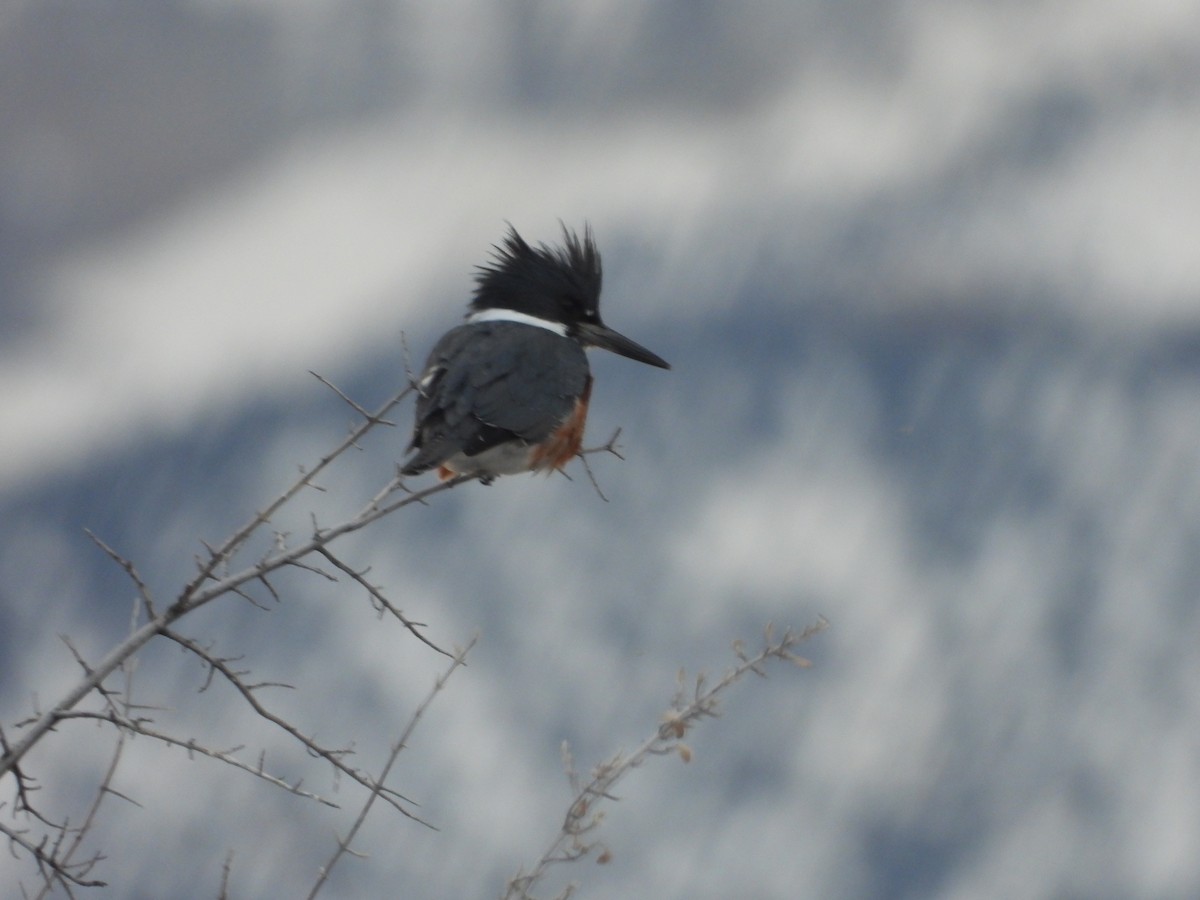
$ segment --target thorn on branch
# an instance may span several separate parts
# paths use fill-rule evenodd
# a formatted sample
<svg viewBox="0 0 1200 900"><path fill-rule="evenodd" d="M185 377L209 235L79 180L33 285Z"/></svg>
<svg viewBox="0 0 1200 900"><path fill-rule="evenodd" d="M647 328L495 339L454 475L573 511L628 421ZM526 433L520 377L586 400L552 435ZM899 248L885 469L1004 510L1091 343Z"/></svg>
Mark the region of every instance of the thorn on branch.
<svg viewBox="0 0 1200 900"><path fill-rule="evenodd" d="M105 793L115 796L139 808L139 809L144 808L144 805L125 794L109 786L103 786L102 789Z"/></svg>
<svg viewBox="0 0 1200 900"><path fill-rule="evenodd" d="M203 564L204 567L212 566L216 563L222 560L222 555L218 550L214 548L206 541L202 539L200 541L201 544L209 554L209 562ZM208 577L212 578L214 569L210 570Z"/></svg>
<svg viewBox="0 0 1200 900"><path fill-rule="evenodd" d="M84 532L99 548L123 569L136 586L138 594L149 617L153 618L155 614L153 601L148 587L131 561L127 560L89 529L85 528Z"/></svg>
<svg viewBox="0 0 1200 900"><path fill-rule="evenodd" d="M359 404L353 400L341 390L324 377L314 371L310 370L310 374L327 387L333 391L345 402L350 406L364 419L370 423L392 425L389 421L376 417Z"/></svg>
<svg viewBox="0 0 1200 900"><path fill-rule="evenodd" d="M326 571L316 566L305 563L298 559L294 560L290 560L285 564L320 576L330 582L337 582L337 577Z"/></svg>
<svg viewBox="0 0 1200 900"><path fill-rule="evenodd" d="M265 612L269 612L271 608L258 601L240 587L234 587L231 592L240 597L256 608ZM259 579L265 581L265 577Z"/></svg>
<svg viewBox="0 0 1200 900"><path fill-rule="evenodd" d="M265 586L278 606L282 601L280 596L269 581L265 573L259 575L258 580Z"/></svg>

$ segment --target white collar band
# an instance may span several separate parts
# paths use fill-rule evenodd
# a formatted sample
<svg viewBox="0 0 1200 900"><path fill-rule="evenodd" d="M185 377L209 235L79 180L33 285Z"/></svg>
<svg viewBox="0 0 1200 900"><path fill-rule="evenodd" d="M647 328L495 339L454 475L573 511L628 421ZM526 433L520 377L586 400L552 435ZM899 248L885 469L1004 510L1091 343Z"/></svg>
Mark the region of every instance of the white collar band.
<svg viewBox="0 0 1200 900"><path fill-rule="evenodd" d="M469 314L466 319L467 324L476 324L497 321L511 322L529 325L545 329L564 337L568 334L565 324L508 309L500 308L488 308Z"/></svg>

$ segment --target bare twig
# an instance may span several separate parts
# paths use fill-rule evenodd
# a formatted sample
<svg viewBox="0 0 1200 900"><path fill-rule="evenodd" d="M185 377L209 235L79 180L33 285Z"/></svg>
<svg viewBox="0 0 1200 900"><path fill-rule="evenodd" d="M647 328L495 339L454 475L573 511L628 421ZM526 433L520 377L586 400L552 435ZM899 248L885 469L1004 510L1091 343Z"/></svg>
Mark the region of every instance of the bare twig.
<svg viewBox="0 0 1200 900"><path fill-rule="evenodd" d="M619 459L624 460L625 458L619 450L618 440L621 434L622 429L618 427L611 436L608 441L601 445L590 448L583 448L578 455L583 456L600 453L609 453L615 456Z"/></svg>
<svg viewBox="0 0 1200 900"><path fill-rule="evenodd" d="M365 578L366 572L355 571L336 557L325 547L319 547L316 552L323 556L333 565L345 573L367 590L375 605L375 609L381 614L386 611L399 621L419 640L437 652L452 659L454 655L436 645L419 630L425 624L412 621L390 603L378 587L369 583Z"/></svg>
<svg viewBox="0 0 1200 900"><path fill-rule="evenodd" d="M134 583L137 589L139 597L144 605L147 617L151 618L155 616L154 604L149 590L133 563L124 558L89 529L85 528L84 532L94 543L123 569ZM136 623L136 614L134 619Z"/></svg>
<svg viewBox="0 0 1200 900"><path fill-rule="evenodd" d="M371 790L356 819L345 837L339 838L337 847L328 862L319 869L317 879L308 895L309 900L316 897L325 884L331 872L345 854L357 855L351 848L353 840L365 822L376 799L380 797L383 785L401 751L405 748L420 719L451 676L459 667L465 665L465 658L478 640L478 635L472 637L466 646L454 654L448 668L437 677L431 690L414 712L401 735L393 746L377 780L377 786Z"/></svg>
<svg viewBox="0 0 1200 900"><path fill-rule="evenodd" d="M194 739L184 739L152 727L147 720L118 716L111 711L103 712L74 710L64 715L64 720L76 719L97 721L111 724L124 734L137 734L169 746L176 746L186 750L189 755L199 754L226 764L295 795L312 800L332 808L341 808L339 804L325 797L302 788L302 781L292 782L266 771L263 756L253 765L233 755L243 748L239 746L225 750L220 750L204 745ZM267 684L260 684L253 687L261 687Z"/></svg>
<svg viewBox="0 0 1200 900"><path fill-rule="evenodd" d="M702 674L690 691L681 671L679 685L672 703L657 731L628 756L621 752L596 767L589 783L582 785L567 746L563 751L568 780L575 794L568 807L559 833L528 873L519 872L508 884L504 899L533 900L529 892L551 866L584 858L601 844L589 836L603 821L602 802L617 799L612 792L618 782L651 756L675 753L686 762L691 759L691 750L682 741L688 730L703 718L717 716L720 696L749 672L764 675L763 664L774 657L806 668L808 661L794 654L794 648L826 627L824 618L798 633L788 629L778 636L770 625L766 628L763 648L753 656L747 655L738 641L733 648L740 662L709 688ZM597 861L607 861L608 850L603 850Z"/></svg>
<svg viewBox="0 0 1200 900"><path fill-rule="evenodd" d="M609 502L608 497L603 493L586 457L581 451L579 457L587 475L596 493L603 502Z"/></svg>

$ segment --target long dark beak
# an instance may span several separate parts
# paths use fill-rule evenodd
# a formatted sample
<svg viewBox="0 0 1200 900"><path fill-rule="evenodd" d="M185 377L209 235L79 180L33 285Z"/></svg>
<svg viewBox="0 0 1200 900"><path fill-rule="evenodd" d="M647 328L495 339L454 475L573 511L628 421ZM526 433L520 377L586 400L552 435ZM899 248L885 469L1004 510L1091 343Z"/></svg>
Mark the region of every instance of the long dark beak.
<svg viewBox="0 0 1200 900"><path fill-rule="evenodd" d="M596 323L583 323L578 326L578 335L584 344L599 347L640 362L665 369L670 369L669 363L639 344L602 324Z"/></svg>

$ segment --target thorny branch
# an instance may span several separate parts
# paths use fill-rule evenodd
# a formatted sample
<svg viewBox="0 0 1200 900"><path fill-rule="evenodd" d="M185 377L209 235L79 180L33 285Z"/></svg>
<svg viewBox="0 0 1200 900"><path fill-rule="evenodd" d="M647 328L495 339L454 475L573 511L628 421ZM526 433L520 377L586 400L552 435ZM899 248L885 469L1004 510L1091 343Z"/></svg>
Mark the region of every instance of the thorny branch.
<svg viewBox="0 0 1200 900"><path fill-rule="evenodd" d="M67 714L63 719L90 719L114 725L121 734L121 739L130 734L138 734L166 745L180 747L190 755L197 754L217 760L291 793L333 808L341 808L339 804L319 794L303 789L302 782L291 782L266 770L265 759L261 756L256 764L249 763L233 755L244 748L238 746L223 751L203 745L194 739L183 739L154 728L146 718L131 718L113 713L75 710Z"/></svg>
<svg viewBox="0 0 1200 900"><path fill-rule="evenodd" d="M333 451L323 457L311 471L305 472L273 501L217 548L210 548L208 560L201 564L199 573L185 586L172 604L164 610L158 612L149 591L133 564L99 541L101 548L123 568L134 582L148 614L148 620L89 669L88 674L57 703L30 724L21 739L6 747L0 760L0 777L10 772L43 736L87 695L101 688L105 679L143 646L183 616L217 597L237 590L250 581L264 579L266 575L301 558L320 546L407 504L400 501L369 519L359 516L356 520L319 534L301 547L269 555L238 575L213 581L218 568L228 563L239 549L287 503L306 487L311 486L314 478L376 426L389 423L385 417L413 390L409 385L390 399L376 412L367 416ZM408 496L408 503L454 487L461 479L454 479Z"/></svg>
<svg viewBox="0 0 1200 900"><path fill-rule="evenodd" d="M37 836L27 829L0 822L0 836L8 839L11 851L28 853L36 865L41 882L38 898L60 889L73 898L73 889L104 885L90 874L104 858L100 851L81 861L75 859L95 822L103 801L110 795L137 803L114 788L112 783L129 736L138 735L212 758L296 795L336 808L336 803L266 770L265 753L253 764L236 756L242 747L221 750L162 731L131 698L135 654L150 641L161 636L171 640L199 659L207 669L206 688L215 675L232 687L257 715L369 792L357 818L319 875L311 895L316 895L341 857L356 854L351 845L378 798L405 816L428 825L410 809L415 802L383 784L421 716L473 645L450 654L423 634L424 625L410 619L367 579L369 569L355 569L330 550L331 543L409 505L424 504L433 496L476 478L464 475L413 492L397 472L355 516L324 529L314 521L311 535L289 548L284 534L277 534L272 548L254 563L230 573L234 559L275 515L305 489L324 490L315 479L378 425L393 425L386 416L415 389L411 383L371 413L322 376L312 373L362 418L340 443L220 545L204 545L197 573L169 603L159 603L134 564L91 531L85 532L98 548L124 571L136 589L129 634L97 662L90 662L65 635L62 639L84 674L56 704L16 724L21 738L12 741L0 727L0 777L13 777L13 812L28 817L44 832ZM279 603L281 599L270 578L284 567L296 567L336 581L336 576L307 560L318 556L365 589L376 612L397 619L416 639L452 660L394 745L378 779L346 762L353 749L327 747L268 708L257 696L262 688L281 685L267 682L251 683L226 659L173 627L184 616L223 596L237 596L261 607L248 591L257 582ZM112 725L118 731L113 753L91 804L79 826L50 820L35 807L31 795L41 787L21 766L30 751L62 721L87 719ZM592 453L611 453L622 459L617 444L619 428L605 444L579 452L596 493L607 502L585 458ZM104 706L93 710L78 709L80 702L95 692ZM227 897L233 857L225 861L220 890ZM121 689L108 688L107 680L119 670L125 675Z"/></svg>
<svg viewBox="0 0 1200 900"><path fill-rule="evenodd" d="M386 611L399 621L419 640L437 652L453 659L454 655L436 645L419 630L424 627L424 623L415 622L409 619L386 599L380 588L369 583L365 578L367 571L355 571L336 557L325 547L321 547L316 550L333 565L348 575L355 581L366 589L373 601L376 611L382 614Z"/></svg>
<svg viewBox="0 0 1200 900"><path fill-rule="evenodd" d="M613 791L617 783L651 756L675 753L686 763L691 760L691 750L682 740L688 731L702 719L717 716L719 700L726 690L750 672L765 677L764 663L772 659L786 661L801 667L809 667L809 662L795 653L794 648L825 628L828 623L822 618L799 633L788 629L778 636L771 625L765 631L763 648L753 656L747 654L741 641L734 642L734 652L740 662L710 687L704 675L700 675L690 689L682 670L675 696L657 731L629 755L620 752L594 769L591 780L584 784L575 769L568 746L563 746L564 763L574 796L569 804L559 833L528 873L519 872L509 883L502 900L535 900L529 892L553 865L582 859L603 844L588 838L603 821L602 802L616 800ZM602 863L609 860L608 849L602 849L596 860ZM559 897L567 898L574 889L569 886Z"/></svg>
<svg viewBox="0 0 1200 900"><path fill-rule="evenodd" d="M308 750L404 814L422 821L405 807L412 802L345 762L349 750L324 747L260 704L254 693L267 684L250 684L222 658L173 630L174 623L207 602L229 593L250 599L245 589L250 581L260 582L278 600L268 575L288 565L310 568L303 557L317 550L361 584L368 585L362 575L343 565L324 549L327 543L410 503L419 502L466 479L443 483L407 496L383 509L376 503L368 507L369 514L345 526L315 533L303 547L294 550L280 546L236 577L222 575L234 557L275 514L307 487L320 490L314 479L377 425L390 425L386 417L412 390L410 384L371 414L322 377L316 376L363 418L341 443L218 547L209 547L196 575L169 605L158 604L135 565L90 531L89 538L127 574L137 590L129 635L97 662L88 661L66 635L62 639L83 673L80 680L54 705L17 724L19 740L0 730L0 777L13 777L13 812L30 818L44 834L35 835L27 828L0 822L0 832L14 852L23 851L33 859L42 883L40 896L60 888L72 897L72 887L97 886L103 883L88 876L103 857L99 853L87 860L74 861L105 797L122 796L111 784L129 735L139 734L212 757L293 793L328 804L332 802L268 772L261 757L257 766L238 759L234 754L170 735L153 727L151 719L136 710L130 699L134 654L160 634L180 644L207 664L210 674L217 673L232 685L260 716L281 728ZM80 825L50 820L37 809L31 795L40 787L21 765L32 748L60 723L70 719L89 719L110 723L118 730L114 751L92 803ZM419 624L407 619L375 589L371 594L380 612L390 612L426 644L440 650L419 632ZM81 700L94 692L104 705L98 710L77 710ZM124 689L111 690L106 681L119 669L125 672Z"/></svg>
<svg viewBox="0 0 1200 900"><path fill-rule="evenodd" d="M24 835L28 832L0 824L0 832L10 843L11 847L22 849L34 859L43 885L43 894L60 886L68 896L74 897L73 887L106 887L106 882L88 877L91 869L104 859L98 854L90 859L75 863L64 863L61 858L63 842L67 839L68 831L60 831L55 841L45 834L36 844Z"/></svg>

